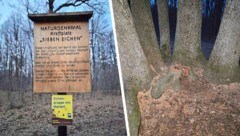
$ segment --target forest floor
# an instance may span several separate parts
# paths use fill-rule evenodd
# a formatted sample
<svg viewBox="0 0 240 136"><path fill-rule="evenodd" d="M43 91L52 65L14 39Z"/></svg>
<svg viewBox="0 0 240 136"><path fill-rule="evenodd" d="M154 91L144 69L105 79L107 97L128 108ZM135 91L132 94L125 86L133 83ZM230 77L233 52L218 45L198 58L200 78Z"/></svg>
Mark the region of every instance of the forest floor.
<svg viewBox="0 0 240 136"><path fill-rule="evenodd" d="M195 69L194 72L197 76L197 79L193 81L185 80L180 80L180 90L176 91L172 89L166 89L160 98L156 99L152 98L150 91L138 93L138 100L140 108L141 114L141 123L140 136L154 136L158 135L165 136L240 136L240 83L232 83L227 85L212 83L203 78L202 69Z"/></svg>
<svg viewBox="0 0 240 136"><path fill-rule="evenodd" d="M73 120L73 125L68 126L68 135L73 136L85 135L98 136L116 135L120 136L126 134L124 115L122 102L121 95L103 95L99 93L92 97L88 94L83 97L80 95L74 95L73 100L73 107L74 111ZM0 136L42 136L57 135L57 127L51 124L52 119L51 110L51 94L35 94L33 98L31 92L27 92L23 94L23 102L20 104L15 103L10 104L7 99L10 95L5 92L1 91L0 112Z"/></svg>

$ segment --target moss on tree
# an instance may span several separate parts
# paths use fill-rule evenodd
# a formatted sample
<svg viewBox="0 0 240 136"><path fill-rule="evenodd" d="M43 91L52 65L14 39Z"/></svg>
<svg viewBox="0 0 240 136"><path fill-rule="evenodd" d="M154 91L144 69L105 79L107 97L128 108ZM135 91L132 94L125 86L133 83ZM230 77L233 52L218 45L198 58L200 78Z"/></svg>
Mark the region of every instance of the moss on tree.
<svg viewBox="0 0 240 136"><path fill-rule="evenodd" d="M129 109L127 109L132 111L128 112L129 113L128 117L129 123L130 135L133 136L137 136L139 132L139 129L141 121L140 119L141 117L139 107L138 101L137 97L138 91L137 89L133 87L131 90L130 89L128 94L129 96L129 100L128 100L132 106L131 106L131 110L129 107Z"/></svg>
<svg viewBox="0 0 240 136"><path fill-rule="evenodd" d="M166 44L163 44L160 49L161 54L164 62L167 63L171 61L170 45Z"/></svg>

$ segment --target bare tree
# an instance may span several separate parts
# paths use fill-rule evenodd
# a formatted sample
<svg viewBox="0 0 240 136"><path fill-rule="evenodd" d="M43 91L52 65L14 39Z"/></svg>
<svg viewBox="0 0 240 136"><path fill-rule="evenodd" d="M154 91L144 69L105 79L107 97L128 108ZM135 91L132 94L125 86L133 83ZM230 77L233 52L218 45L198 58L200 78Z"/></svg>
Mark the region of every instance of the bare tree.
<svg viewBox="0 0 240 136"><path fill-rule="evenodd" d="M169 62L171 57L170 46L170 28L169 23L168 6L168 0L157 0L158 17L160 32L160 48L161 52L164 62Z"/></svg>
<svg viewBox="0 0 240 136"><path fill-rule="evenodd" d="M152 35L154 31L152 28L153 24L148 22L152 19L147 16L151 12L147 9L149 0L125 0L117 1L113 1L113 6L118 44L123 77L127 108L130 132L130 135L137 136L140 123L140 112L138 108L138 102L137 97L138 91L152 90L148 87L152 87L148 80L153 81L157 84L160 82L154 80L152 76L148 76L150 67L154 59L159 59L158 55L146 53L146 49L142 44L146 43L151 50L156 48L151 46L156 44L153 42L149 42L154 35ZM205 59L202 52L201 47L202 5L201 0L178 0L171 0L169 1L174 8L174 13L177 9L177 26L175 44L173 55L175 62L190 66L198 66L202 67L205 63ZM239 62L240 50L239 31L240 0L227 0L228 5L224 13L218 36L208 65L212 70L210 74L215 73L212 75L218 75L216 79L221 79L221 77L230 81L239 81ZM165 78L166 76L160 72L161 78ZM154 67L162 68L161 65L154 65ZM237 80L229 79L233 75Z"/></svg>
<svg viewBox="0 0 240 136"><path fill-rule="evenodd" d="M103 6L103 2L101 2L97 1L97 0L93 2L90 0L68 0L65 2L61 4L55 8L54 5L55 0L48 0L49 13L55 13L59 11L64 8L71 7L71 6L74 7L78 7L82 5L85 5L91 8L97 12L99 13L103 13L104 11L102 10Z"/></svg>
<svg viewBox="0 0 240 136"><path fill-rule="evenodd" d="M138 130L140 123L140 113L138 104L137 99L137 94L139 90L143 90L149 87L150 82L152 77L151 70L148 63L140 42L137 31L136 31L131 12L129 5L127 0L119 1L112 1L114 14L115 15L116 31L118 42L119 51L122 70L122 75L124 82L124 86L126 101L127 111L129 123L130 135L134 136L138 134ZM154 59L153 57L149 59ZM138 9L141 10L141 8Z"/></svg>
<svg viewBox="0 0 240 136"><path fill-rule="evenodd" d="M149 64L153 70L153 71L160 72L161 66L163 66L163 62L158 45L156 34L154 30L154 27L152 18L151 13L150 4L148 0L130 0L130 4L131 10L132 15L135 26L142 48L147 59Z"/></svg>
<svg viewBox="0 0 240 136"><path fill-rule="evenodd" d="M238 81L240 80L239 71L239 67L240 45L240 39L239 41L240 33L240 1L238 0L227 0L227 4L224 13L222 20L217 38L208 63L208 75L209 77L218 81L234 81Z"/></svg>
<svg viewBox="0 0 240 136"><path fill-rule="evenodd" d="M174 50L173 55L174 61L180 62L186 65L193 66L200 66L203 62L205 58L204 57L201 48L201 33L202 13L202 4L200 0L179 0L178 5L177 21L177 25L175 37Z"/></svg>
<svg viewBox="0 0 240 136"><path fill-rule="evenodd" d="M31 67L29 67L27 63L29 59L27 54L26 56L28 49L28 45L27 47L25 37L27 37L26 33L21 29L24 25L21 20L21 15L19 14L12 14L10 18L2 25L1 34L1 36L3 40L2 42L3 46L2 46L5 53L3 56L4 70L4 71L8 71L8 75L4 75L9 78L4 79L8 81L4 85L9 87L4 87L10 90L23 90L24 86L28 86L29 85L23 83L23 78L27 77L28 72ZM11 84L15 84L14 86ZM26 68L28 67L29 69Z"/></svg>

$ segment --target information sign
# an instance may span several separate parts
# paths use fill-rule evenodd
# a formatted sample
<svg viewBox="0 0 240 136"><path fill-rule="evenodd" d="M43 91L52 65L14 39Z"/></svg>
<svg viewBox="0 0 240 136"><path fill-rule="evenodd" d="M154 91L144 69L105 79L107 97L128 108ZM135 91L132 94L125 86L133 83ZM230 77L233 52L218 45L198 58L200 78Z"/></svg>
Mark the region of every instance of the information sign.
<svg viewBox="0 0 240 136"><path fill-rule="evenodd" d="M89 12L83 13L79 13L57 14L42 14L30 15L30 19L34 20L34 92L90 92L91 88L90 61L89 30L88 21L91 16L92 16L92 12L88 13Z"/></svg>
<svg viewBox="0 0 240 136"><path fill-rule="evenodd" d="M73 119L73 109L72 102L73 104L72 95L52 95L52 124L55 125L63 126L68 125L72 125Z"/></svg>

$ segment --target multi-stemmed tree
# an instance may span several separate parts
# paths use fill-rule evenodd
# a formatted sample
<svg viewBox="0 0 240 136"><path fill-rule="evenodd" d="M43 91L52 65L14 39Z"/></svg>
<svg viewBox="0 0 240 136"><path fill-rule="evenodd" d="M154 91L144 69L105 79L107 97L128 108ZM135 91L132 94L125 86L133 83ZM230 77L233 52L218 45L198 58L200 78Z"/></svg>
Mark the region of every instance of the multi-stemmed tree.
<svg viewBox="0 0 240 136"><path fill-rule="evenodd" d="M160 52L157 46L157 41L151 16L150 5L148 0L122 0L120 1L112 1L115 20L115 24L122 70L122 74L124 82L124 87L126 98L127 109L130 131L130 135L138 135L138 131L140 124L140 114L138 106L137 95L138 91L143 91L148 90L151 86L150 82L153 80L154 75L161 74L161 68L163 65L163 59L160 57L165 55ZM222 74L224 78L239 79L237 72L239 69L239 52L240 46L239 41L240 1L236 0L227 0L227 7L224 13L219 33L211 56L207 66L205 69L211 69L209 73L212 73L213 78L218 79ZM201 0L179 0L178 3L177 20L175 38L175 42L173 54L173 63L181 63L193 67L198 66L203 67L206 62L201 49L201 37L202 15L202 5ZM165 43L169 49L169 43L170 45L168 38L169 30L167 23L163 21L168 20L167 11L168 5L165 0L157 0L158 11L163 13L159 13L159 18L161 42L161 49ZM168 52L168 50L164 50L163 52ZM223 75L222 72L226 72Z"/></svg>

